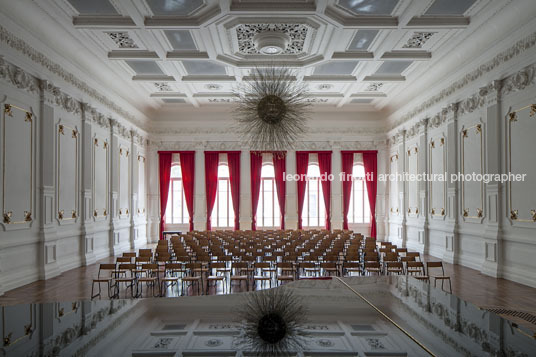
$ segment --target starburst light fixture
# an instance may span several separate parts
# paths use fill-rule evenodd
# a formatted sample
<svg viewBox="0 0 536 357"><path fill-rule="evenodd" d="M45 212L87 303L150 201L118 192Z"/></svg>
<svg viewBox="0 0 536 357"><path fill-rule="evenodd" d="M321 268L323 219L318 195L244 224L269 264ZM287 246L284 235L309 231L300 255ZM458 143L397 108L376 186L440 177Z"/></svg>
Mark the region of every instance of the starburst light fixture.
<svg viewBox="0 0 536 357"><path fill-rule="evenodd" d="M255 68L241 86L234 90L234 94L237 99L234 112L237 122L237 131L245 136L246 140L251 148L259 150L285 150L293 148L296 142L306 130L306 123L311 103L307 102L307 85L302 82L298 82L290 69L284 68L269 67L267 68Z"/></svg>

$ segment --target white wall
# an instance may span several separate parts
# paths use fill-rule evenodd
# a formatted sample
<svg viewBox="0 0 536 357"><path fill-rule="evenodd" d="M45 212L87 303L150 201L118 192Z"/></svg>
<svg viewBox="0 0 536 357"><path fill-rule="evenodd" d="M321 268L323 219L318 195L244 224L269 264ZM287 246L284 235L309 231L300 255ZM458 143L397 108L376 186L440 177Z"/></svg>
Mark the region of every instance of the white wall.
<svg viewBox="0 0 536 357"><path fill-rule="evenodd" d="M394 242L448 261L476 269L487 275L507 278L536 288L536 262L532 258L536 253L536 242L533 238L536 231L536 172L532 155L535 149L536 122L530 115L530 105L534 105L536 36L525 28L509 43L505 43L485 63L474 62L464 68L470 69L460 82L450 77L447 83L455 83L441 89L440 94L426 93L421 96L422 102L415 107L407 106L393 113L387 120L394 124L390 131L389 150L391 159L390 172L429 173L480 173L501 174L506 173L527 174L524 182L501 183L493 182L450 182L390 183L389 238ZM524 107L512 121L508 114Z"/></svg>
<svg viewBox="0 0 536 357"><path fill-rule="evenodd" d="M138 201L138 194L145 195L145 162L146 141L133 126L125 127L125 120L98 103L87 104L89 99L66 85L60 88L48 81L34 76L0 57L0 100L4 109L1 119L0 145L1 149L0 166L3 171L0 196L3 215L0 227L0 293L40 279L49 279L73 268L93 263L98 259L146 244L146 222L145 197Z"/></svg>

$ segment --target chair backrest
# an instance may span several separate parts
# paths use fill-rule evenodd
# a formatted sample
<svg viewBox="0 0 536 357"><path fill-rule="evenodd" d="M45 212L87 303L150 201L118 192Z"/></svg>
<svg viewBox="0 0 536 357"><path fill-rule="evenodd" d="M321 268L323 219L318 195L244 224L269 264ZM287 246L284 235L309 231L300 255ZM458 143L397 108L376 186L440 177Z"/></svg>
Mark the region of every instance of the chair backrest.
<svg viewBox="0 0 536 357"><path fill-rule="evenodd" d="M403 268L403 263L401 262L388 262L387 265L388 270L390 268Z"/></svg>
<svg viewBox="0 0 536 357"><path fill-rule="evenodd" d="M266 262L262 262L260 263L258 262L254 264L255 268L268 268L270 267L270 263Z"/></svg>
<svg viewBox="0 0 536 357"><path fill-rule="evenodd" d="M150 249L139 249L139 256L141 257L150 256L148 257L152 256L152 250Z"/></svg>
<svg viewBox="0 0 536 357"><path fill-rule="evenodd" d="M142 269L149 271L157 271L158 269L158 264L152 263L145 263L147 264L142 264Z"/></svg>
<svg viewBox="0 0 536 357"><path fill-rule="evenodd" d="M99 268L98 277L100 278L101 271L115 271L116 269L116 264L108 263L102 263L104 264L100 264Z"/></svg>
<svg viewBox="0 0 536 357"><path fill-rule="evenodd" d="M221 269L226 268L226 263L222 262L213 262L210 264L210 268L213 269Z"/></svg>
<svg viewBox="0 0 536 357"><path fill-rule="evenodd" d="M444 275L444 269L443 265L441 261L437 261L439 262L428 262L426 263L427 269L430 275L430 268L440 268L442 272L442 275Z"/></svg>
<svg viewBox="0 0 536 357"><path fill-rule="evenodd" d="M116 263L131 263L131 257L116 257Z"/></svg>
<svg viewBox="0 0 536 357"><path fill-rule="evenodd" d="M136 257L136 253L134 252L124 252L123 255L123 257Z"/></svg>
<svg viewBox="0 0 536 357"><path fill-rule="evenodd" d="M415 257L413 256L404 256L406 257L402 257L399 259L403 262L411 262L415 261Z"/></svg>
<svg viewBox="0 0 536 357"><path fill-rule="evenodd" d="M136 269L136 264L128 263L126 264L119 264L119 270L128 271L132 274L132 271Z"/></svg>

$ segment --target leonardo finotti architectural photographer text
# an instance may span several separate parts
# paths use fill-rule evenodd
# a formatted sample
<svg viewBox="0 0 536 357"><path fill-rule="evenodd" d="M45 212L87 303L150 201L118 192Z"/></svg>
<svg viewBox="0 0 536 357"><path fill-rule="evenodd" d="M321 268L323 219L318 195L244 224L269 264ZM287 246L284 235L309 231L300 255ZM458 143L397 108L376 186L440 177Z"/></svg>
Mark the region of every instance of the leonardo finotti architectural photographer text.
<svg viewBox="0 0 536 357"><path fill-rule="evenodd" d="M527 174L506 173L502 174L482 174L473 172L471 173L461 173L461 172L450 174L446 173L438 174L423 173L413 174L407 173L385 174L378 174L377 181L404 182L419 182L423 181L430 182L463 182L469 182L473 181L486 183L495 182L501 182L499 183L525 181ZM337 175L331 174L321 174L319 178L322 181L335 181L336 176L339 181L366 180L372 180L372 174L367 172L364 177L354 177L341 172ZM284 181L307 181L313 178L306 175L290 174L284 173Z"/></svg>

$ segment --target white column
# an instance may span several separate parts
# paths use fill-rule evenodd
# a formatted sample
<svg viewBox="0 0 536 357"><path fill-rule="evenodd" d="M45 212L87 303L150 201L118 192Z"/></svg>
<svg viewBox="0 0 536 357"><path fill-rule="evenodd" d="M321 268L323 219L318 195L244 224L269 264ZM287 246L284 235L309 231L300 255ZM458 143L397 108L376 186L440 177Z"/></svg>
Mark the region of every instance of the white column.
<svg viewBox="0 0 536 357"><path fill-rule="evenodd" d="M119 185L120 185L119 178L120 163L119 158L119 151L118 122L114 119L110 119L110 178L111 182L110 187L110 213L109 211L110 219L110 246L111 254L114 255L120 254L122 250L121 245L126 242L121 242L121 237L119 229L120 224L118 211Z"/></svg>
<svg viewBox="0 0 536 357"><path fill-rule="evenodd" d="M297 229L298 216L297 213L297 183L294 181L286 181L286 201L285 224L285 229ZM296 174L296 153L293 149L287 152L286 165L286 170L285 175L289 174L293 175Z"/></svg>
<svg viewBox="0 0 536 357"><path fill-rule="evenodd" d="M401 221L398 234L399 243L402 247L406 247L406 230L407 214L406 210L407 204L406 205L407 189L407 183L402 180L398 182L399 204ZM398 161L398 171L403 175L406 171L406 147L405 142L406 134L406 130L402 130L397 134L399 138L399 147L398 152L400 153L400 157Z"/></svg>
<svg viewBox="0 0 536 357"><path fill-rule="evenodd" d="M204 154L206 143L199 143L199 144L195 151L195 180L194 191L195 189L194 198L194 230L206 230L206 221L207 217L206 210L205 183L205 168L204 166L205 162L204 158Z"/></svg>
<svg viewBox="0 0 536 357"><path fill-rule="evenodd" d="M138 148L137 143L139 136L133 129L131 133L130 153L129 157L130 163L130 202L129 204L130 208L130 243L131 249L136 250L140 244L137 242L138 238L138 228L136 222L138 204L137 204L139 189L139 162L137 158L138 156Z"/></svg>
<svg viewBox="0 0 536 357"><path fill-rule="evenodd" d="M428 202L428 181L422 180L418 183L420 212L419 217L419 226L420 224L418 241L420 245L420 251L424 254L428 254L429 250L429 223L428 219L429 215ZM428 123L429 119L427 118L421 120L419 128L419 144L420 154L418 157L418 168L420 168L420 173L424 174L428 172L428 157L429 153L428 136Z"/></svg>
<svg viewBox="0 0 536 357"><path fill-rule="evenodd" d="M81 241L82 263L84 266L95 263L96 259L94 252L94 234L93 236L94 225L92 205L93 176L92 178L93 160L92 151L93 147L92 132L92 124L89 117L88 106L84 104L82 107L82 122L80 136L82 157L81 155L81 179L82 177L81 185L82 189L81 196L81 207L80 218L82 223L81 230Z"/></svg>
<svg viewBox="0 0 536 357"><path fill-rule="evenodd" d="M146 205L147 209L147 217L148 221L147 230L147 241L153 243L158 241L159 237L159 226L160 222L159 215L159 184L158 149L155 143L151 142L148 146L146 154L147 156L147 162L145 175L146 179L147 199Z"/></svg>
<svg viewBox="0 0 536 357"><path fill-rule="evenodd" d="M332 174L334 175L334 179L331 184L331 229L342 229L343 225L342 195L342 182L339 176L342 168L341 149L340 142L332 142L330 146L332 146Z"/></svg>
<svg viewBox="0 0 536 357"><path fill-rule="evenodd" d="M452 182L448 178L447 185L446 229L445 236L445 249L442 259L453 264L457 263L458 257L459 242L458 225L458 182ZM458 103L449 105L445 112L447 123L447 135L446 139L447 159L447 173L448 177L459 172L458 159L458 129L457 125L458 113Z"/></svg>
<svg viewBox="0 0 536 357"><path fill-rule="evenodd" d="M246 148L242 148L241 153L241 158L240 169L241 173L240 190L240 230L251 230L252 216L251 195L250 172L250 151Z"/></svg>
<svg viewBox="0 0 536 357"><path fill-rule="evenodd" d="M388 189L387 182L377 180L376 218L377 239L381 241L387 240L388 224L388 215L387 215L389 203ZM379 179L379 174L387 173L389 169L389 151L384 140L380 142L375 142L378 151L377 158L377 173Z"/></svg>
<svg viewBox="0 0 536 357"><path fill-rule="evenodd" d="M499 182L491 181L485 185L486 199L487 204L484 210L485 222L486 226L484 236L484 261L481 268L481 273L496 277L501 277L501 267L500 254L502 246L501 232L502 228L503 207L502 200L502 193L503 185ZM485 137L486 163L487 173L492 174L501 174L501 156L504 149L502 146L503 141L497 139L504 137L501 124L505 121L501 120L500 99L500 81L494 81L491 88L486 87L480 89L480 93L488 94L485 97L487 104L487 108L485 108L485 122L484 131Z"/></svg>

